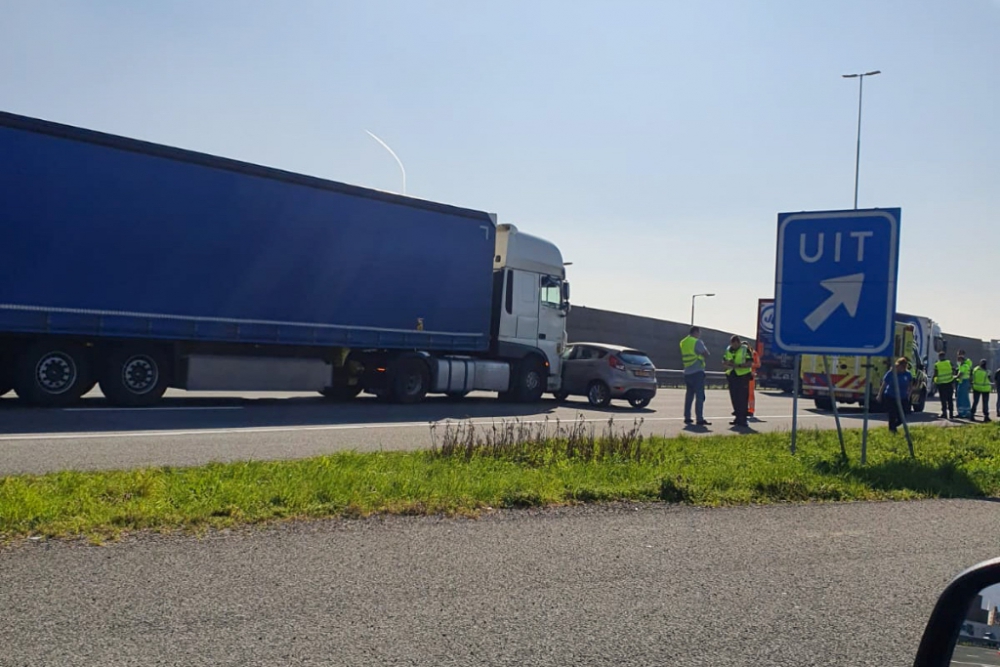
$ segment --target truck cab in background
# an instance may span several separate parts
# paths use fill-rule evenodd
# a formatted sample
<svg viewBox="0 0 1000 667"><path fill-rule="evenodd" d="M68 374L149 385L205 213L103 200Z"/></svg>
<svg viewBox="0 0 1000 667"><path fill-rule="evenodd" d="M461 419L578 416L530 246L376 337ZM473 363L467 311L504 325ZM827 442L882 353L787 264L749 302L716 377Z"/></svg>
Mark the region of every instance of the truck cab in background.
<svg viewBox="0 0 1000 667"><path fill-rule="evenodd" d="M929 317L910 315L898 312L895 320L912 325L914 330L914 340L917 347L917 356L925 373L937 359L937 354L942 351L947 352L947 342L943 337L941 327ZM928 396L932 397L936 395L936 386L931 383L928 389Z"/></svg>

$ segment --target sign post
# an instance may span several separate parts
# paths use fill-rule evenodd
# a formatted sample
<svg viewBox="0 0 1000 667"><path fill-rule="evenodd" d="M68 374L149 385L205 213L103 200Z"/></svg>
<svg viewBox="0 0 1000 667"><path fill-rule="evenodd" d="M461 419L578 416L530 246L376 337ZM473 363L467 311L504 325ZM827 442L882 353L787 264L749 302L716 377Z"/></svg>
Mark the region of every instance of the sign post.
<svg viewBox="0 0 1000 667"><path fill-rule="evenodd" d="M832 371L826 361L826 355L882 356L892 350L895 332L895 316L900 220L900 208L784 213L778 214L775 296L775 345L781 351L796 355L809 354L822 355L842 449L843 440L836 403ZM797 420L793 414L793 440Z"/></svg>

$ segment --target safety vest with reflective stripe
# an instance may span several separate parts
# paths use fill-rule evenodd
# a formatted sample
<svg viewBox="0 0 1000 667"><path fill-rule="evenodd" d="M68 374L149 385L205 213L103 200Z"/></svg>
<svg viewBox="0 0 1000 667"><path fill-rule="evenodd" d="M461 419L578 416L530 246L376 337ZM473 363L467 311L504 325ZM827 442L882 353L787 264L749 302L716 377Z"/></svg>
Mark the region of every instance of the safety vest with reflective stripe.
<svg viewBox="0 0 1000 667"><path fill-rule="evenodd" d="M951 362L947 360L940 360L935 363L935 375L934 380L935 384L948 384L954 381L953 370Z"/></svg>
<svg viewBox="0 0 1000 667"><path fill-rule="evenodd" d="M971 375L972 369L972 364L971 360L967 359L959 365L958 370L958 376L959 380L969 380Z"/></svg>
<svg viewBox="0 0 1000 667"><path fill-rule="evenodd" d="M727 362L731 362L735 365L736 353L738 351L734 351L729 347L727 347L724 352L723 356L723 360ZM735 369L728 366L725 370L725 375L731 375Z"/></svg>
<svg viewBox="0 0 1000 667"><path fill-rule="evenodd" d="M753 360L748 348L744 345L737 350L734 355L734 362L736 365L735 372L737 376L744 376L751 373L753 369L749 366L741 367L741 365Z"/></svg>
<svg viewBox="0 0 1000 667"><path fill-rule="evenodd" d="M685 369L700 361L704 363L704 357L696 353L696 346L699 339L691 336L688 336L680 341L680 348L683 366Z"/></svg>
<svg viewBox="0 0 1000 667"><path fill-rule="evenodd" d="M980 366L975 369L972 374L972 382L974 391L982 393L989 393L992 389L990 381L989 372L984 368Z"/></svg>

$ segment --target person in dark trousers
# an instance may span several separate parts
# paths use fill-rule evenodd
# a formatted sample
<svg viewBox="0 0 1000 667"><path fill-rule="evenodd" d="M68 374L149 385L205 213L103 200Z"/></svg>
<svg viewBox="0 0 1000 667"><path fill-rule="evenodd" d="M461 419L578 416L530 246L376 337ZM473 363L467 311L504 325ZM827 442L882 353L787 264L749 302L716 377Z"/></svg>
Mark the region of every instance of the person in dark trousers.
<svg viewBox="0 0 1000 667"><path fill-rule="evenodd" d="M983 406L983 422L991 422L989 407L990 395L992 388L986 359L982 359L977 367L973 370L971 375L973 395L973 400L970 418L975 421L975 414L980 400L982 400Z"/></svg>
<svg viewBox="0 0 1000 667"><path fill-rule="evenodd" d="M684 407L684 424L692 425L691 413L692 403L694 404L698 427L711 425L704 417L706 358L710 355L704 343L700 338L700 327L692 326L689 331L689 335L680 341L680 348L682 359L684 378L686 389Z"/></svg>
<svg viewBox="0 0 1000 667"><path fill-rule="evenodd" d="M879 392L880 399L887 412L890 432L896 433L903 420L903 414L900 409L903 402L897 401L897 396L908 398L912 381L912 375L908 369L908 361L906 357L900 357L892 368L884 374ZM897 395L897 380L899 393ZM892 378L895 373L896 379Z"/></svg>
<svg viewBox="0 0 1000 667"><path fill-rule="evenodd" d="M933 380L938 390L942 411L941 418L954 419L955 414L954 399L954 369L951 362L947 360L945 351L940 351L938 360L934 366Z"/></svg>
<svg viewBox="0 0 1000 667"><path fill-rule="evenodd" d="M997 405L996 407L997 411L997 419L1000 420L1000 367L999 365L995 372L994 377L994 384L997 389L998 394Z"/></svg>
<svg viewBox="0 0 1000 667"><path fill-rule="evenodd" d="M727 374L731 400L734 411L735 419L730 424L737 427L748 427L750 379L752 379L753 353L745 342L744 344L739 337L734 335L723 357L723 364Z"/></svg>

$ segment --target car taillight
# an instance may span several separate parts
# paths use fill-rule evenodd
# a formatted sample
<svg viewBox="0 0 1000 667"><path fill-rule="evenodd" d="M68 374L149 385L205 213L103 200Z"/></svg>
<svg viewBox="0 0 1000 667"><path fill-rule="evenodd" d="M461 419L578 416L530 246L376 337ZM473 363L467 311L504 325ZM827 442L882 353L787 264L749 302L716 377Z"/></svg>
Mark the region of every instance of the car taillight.
<svg viewBox="0 0 1000 667"><path fill-rule="evenodd" d="M609 356L609 365L613 368L620 371L625 371L626 367L624 363L616 356L612 355L613 356Z"/></svg>

